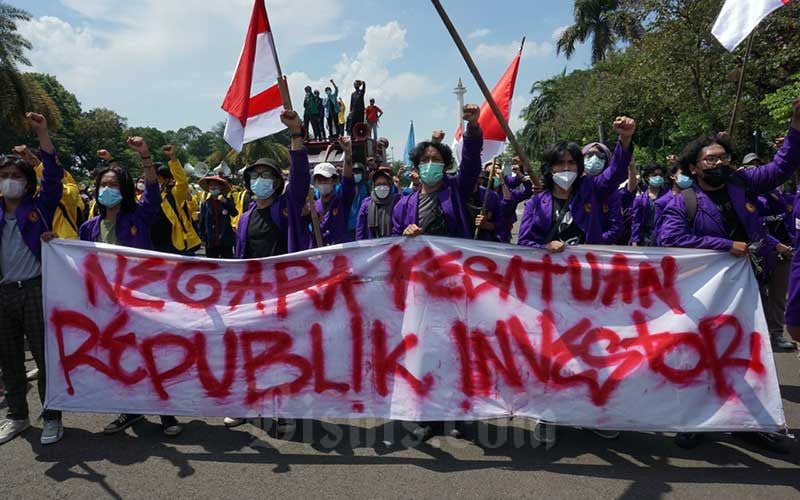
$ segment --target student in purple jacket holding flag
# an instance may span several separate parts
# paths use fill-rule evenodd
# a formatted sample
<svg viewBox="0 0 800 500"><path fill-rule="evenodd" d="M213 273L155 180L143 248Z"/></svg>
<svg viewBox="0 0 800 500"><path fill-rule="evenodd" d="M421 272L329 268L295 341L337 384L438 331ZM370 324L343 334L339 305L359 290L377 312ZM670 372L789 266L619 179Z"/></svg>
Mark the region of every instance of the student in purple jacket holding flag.
<svg viewBox="0 0 800 500"><path fill-rule="evenodd" d="M305 250L308 245L308 231L302 215L310 187L308 154L304 146L305 130L298 114L294 111L283 111L280 117L291 133L289 180L285 190L282 171L277 162L269 159L261 159L250 165L244 171L245 188L252 194L254 201L239 219L237 227L235 256L239 259L264 258Z"/></svg>
<svg viewBox="0 0 800 500"><path fill-rule="evenodd" d="M9 441L30 427L29 412L26 396L27 386L25 362L25 341L26 337L39 373L37 384L40 401L44 404L47 372L45 364L44 334L45 320L43 316L41 247L43 235L51 231L53 219L62 197L62 180L64 172L56 160L55 148L49 136L46 119L40 114L27 113L26 118L30 129L37 135L40 146L39 158L43 165L41 188L37 194L37 177L33 167L18 155L0 156L0 249L0 363L8 410L5 420L0 421L0 444ZM61 412L45 409L42 414L43 426L40 442L46 445L58 442L63 436Z"/></svg>
<svg viewBox="0 0 800 500"><path fill-rule="evenodd" d="M730 252L734 257L752 257L759 282L763 282L773 268L778 254L788 258L793 250L767 233L758 210L758 196L769 192L785 182L800 168L800 98L794 102L792 123L783 145L770 164L754 169L735 170L731 163L732 148L727 135L719 135L699 138L686 147L680 158L681 168L691 173L696 187L684 191L673 199L665 210L658 237L661 246L710 249ZM681 433L676 438L676 445L685 448L693 448L703 440L703 433ZM797 312L800 306L795 299L793 307L790 303L787 312L787 325L800 325ZM781 441L773 434L758 434L765 445L772 447ZM800 276L800 268L796 264L793 268L794 295L797 296L797 280Z"/></svg>
<svg viewBox="0 0 800 500"><path fill-rule="evenodd" d="M526 203L520 226L518 245L543 248L552 253L564 252L566 246L581 244L602 244L604 216L602 206L625 179L632 156L631 140L636 128L635 120L627 117L616 117L613 127L620 137L609 165L602 173L596 176L584 176L584 158L580 147L575 143L562 142L550 146L545 153L541 168L544 191L534 196Z"/></svg>

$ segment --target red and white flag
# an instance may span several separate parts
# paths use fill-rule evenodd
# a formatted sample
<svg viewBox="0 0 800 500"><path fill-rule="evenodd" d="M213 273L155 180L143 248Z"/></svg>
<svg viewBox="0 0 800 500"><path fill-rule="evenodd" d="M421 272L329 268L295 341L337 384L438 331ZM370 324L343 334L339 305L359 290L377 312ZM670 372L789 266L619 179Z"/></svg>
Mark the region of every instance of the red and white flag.
<svg viewBox="0 0 800 500"><path fill-rule="evenodd" d="M264 0L255 0L251 20L237 68L221 108L228 113L224 136L227 143L237 151L241 151L242 145L281 131L285 128L280 119L283 108L281 93L277 82L281 74Z"/></svg>
<svg viewBox="0 0 800 500"><path fill-rule="evenodd" d="M726 0L713 27L712 32L722 45L732 52L742 41L746 39L761 21L774 11L783 6L789 4L792 0Z"/></svg>
<svg viewBox="0 0 800 500"><path fill-rule="evenodd" d="M488 103L484 102L481 108L479 122L483 133L484 143L482 154L482 160L484 164L490 161L496 156L502 154L505 148L506 135ZM517 55L492 91L492 96L507 122L508 121L520 62L521 54ZM458 158L461 156L463 125L457 129L454 139L454 149Z"/></svg>

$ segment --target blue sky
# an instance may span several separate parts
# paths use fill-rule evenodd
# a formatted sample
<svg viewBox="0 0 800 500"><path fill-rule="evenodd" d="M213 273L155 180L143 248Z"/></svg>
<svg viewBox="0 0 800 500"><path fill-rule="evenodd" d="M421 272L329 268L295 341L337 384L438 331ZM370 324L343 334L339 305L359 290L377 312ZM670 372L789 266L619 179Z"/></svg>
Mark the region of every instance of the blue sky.
<svg viewBox="0 0 800 500"><path fill-rule="evenodd" d="M77 96L85 109L105 106L127 117L131 126L153 126L166 130L194 124L205 130L226 117L220 106L237 63L253 0L125 0L12 0L8 3L28 10L35 18L19 28L35 46L30 55L34 70L53 74ZM465 101L479 104L484 101L467 68L429 1L347 0L265 0L284 72L288 75L296 107L301 104L302 88L307 82L321 88L331 78L335 78L348 103L353 79L367 80L368 93L385 112L380 133L390 139L396 157L401 157L410 120L414 120L418 141L435 129L445 130L451 140L456 126L455 84L460 76L468 90ZM522 36L527 36L526 53L521 64L512 111L512 127L519 127L518 112L528 102L531 83L560 72L589 66L589 50L583 45L570 61L555 54L554 34L571 23L572 2L533 0L443 0L444 5L472 53L489 87L493 86L513 58Z"/></svg>

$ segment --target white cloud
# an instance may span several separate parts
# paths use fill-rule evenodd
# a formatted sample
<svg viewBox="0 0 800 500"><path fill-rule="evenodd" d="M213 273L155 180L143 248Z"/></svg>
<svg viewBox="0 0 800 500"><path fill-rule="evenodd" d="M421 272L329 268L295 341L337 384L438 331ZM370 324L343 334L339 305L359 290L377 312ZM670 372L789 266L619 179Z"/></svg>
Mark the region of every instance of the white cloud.
<svg viewBox="0 0 800 500"><path fill-rule="evenodd" d="M513 41L507 44L493 44L481 43L473 50L473 54L476 59L483 60L490 60L511 61L520 49L520 41ZM523 54L523 58L536 57L546 57L552 55L553 51L553 46L548 42L544 42L540 43L527 41L524 48Z"/></svg>
<svg viewBox="0 0 800 500"><path fill-rule="evenodd" d="M332 77L340 88L340 95L349 108L349 96L353 89L352 84L357 79L367 81L367 98L375 98L379 106L383 106L385 102L406 102L436 93L441 87L425 76L409 72L392 74L389 67L392 62L401 59L407 46L406 38L407 30L396 21L392 21L384 25L367 27L363 39L364 45L355 57L343 54L338 62L324 75L314 76L304 72L295 72L287 75L294 105L299 108L304 94L304 87L308 85L321 92L327 86L331 86L329 81Z"/></svg>
<svg viewBox="0 0 800 500"><path fill-rule="evenodd" d="M512 130L516 132L525 126L525 120L519 117L521 112L530 102L530 97L527 93L527 89L522 86L520 86L518 81L516 92L517 95L513 97L510 109L509 120L509 125Z"/></svg>
<svg viewBox="0 0 800 500"><path fill-rule="evenodd" d="M564 26L560 26L555 29L552 34L552 38L553 42L557 42L561 37L563 34L569 27L570 26L566 25Z"/></svg>
<svg viewBox="0 0 800 500"><path fill-rule="evenodd" d="M469 40L470 39L474 39L483 38L487 36L492 33L492 30L485 28L481 28L474 31L468 35Z"/></svg>

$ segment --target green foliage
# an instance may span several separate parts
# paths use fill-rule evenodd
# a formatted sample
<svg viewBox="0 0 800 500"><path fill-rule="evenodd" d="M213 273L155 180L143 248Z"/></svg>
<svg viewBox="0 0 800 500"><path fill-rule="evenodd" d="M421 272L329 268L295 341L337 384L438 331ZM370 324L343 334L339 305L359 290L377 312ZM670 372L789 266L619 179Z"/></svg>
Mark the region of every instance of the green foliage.
<svg viewBox="0 0 800 500"><path fill-rule="evenodd" d="M761 103L769 110L769 114L772 120L768 125L766 129L770 137L778 136L784 132L787 124L791 117L791 105L794 100L800 96L800 72L791 78L792 82L765 96Z"/></svg>
<svg viewBox="0 0 800 500"><path fill-rule="evenodd" d="M526 124L517 136L533 159L538 158L548 144L560 140L571 140L584 144L605 137L605 143L613 144L611 125L615 116L625 114L637 119L636 156L640 164L650 161L662 161L667 154L680 152L687 143L699 136L728 129L744 52L743 46L732 55L720 45L709 31L723 0L638 0L614 2L576 2L576 25L582 22L577 16L579 4L619 4L613 12L606 12L607 20L619 16L641 21L643 31L622 51L609 51L588 70L579 70L534 83L531 88L532 100L521 112ZM769 131L773 135L785 130L788 98L798 90L798 80L786 83L800 72L800 61L797 50L800 45L800 30L795 29L800 14L800 4L793 2L770 17L759 26L748 65L743 95L732 136L741 156L753 148L753 132ZM757 134L761 139L762 150L766 150L767 134Z"/></svg>

